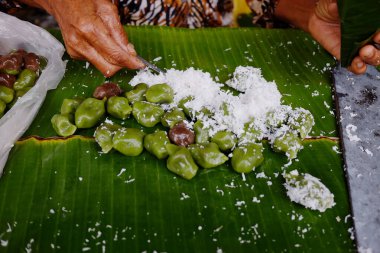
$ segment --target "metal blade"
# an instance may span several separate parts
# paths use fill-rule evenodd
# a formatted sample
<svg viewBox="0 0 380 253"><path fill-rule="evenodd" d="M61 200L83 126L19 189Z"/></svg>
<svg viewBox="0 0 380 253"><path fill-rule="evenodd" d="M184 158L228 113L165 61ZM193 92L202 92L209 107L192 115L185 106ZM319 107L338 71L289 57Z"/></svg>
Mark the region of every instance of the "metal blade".
<svg viewBox="0 0 380 253"><path fill-rule="evenodd" d="M149 68L157 72L158 73L165 73L164 71L153 64L149 62L140 56L137 56L137 58L138 58Z"/></svg>
<svg viewBox="0 0 380 253"><path fill-rule="evenodd" d="M334 74L338 113L345 161L347 179L351 200L351 204L356 235L357 245L359 249L372 249L372 252L379 252L380 246L380 72L373 67L369 67L366 74L362 75L355 75L342 68L337 69Z"/></svg>

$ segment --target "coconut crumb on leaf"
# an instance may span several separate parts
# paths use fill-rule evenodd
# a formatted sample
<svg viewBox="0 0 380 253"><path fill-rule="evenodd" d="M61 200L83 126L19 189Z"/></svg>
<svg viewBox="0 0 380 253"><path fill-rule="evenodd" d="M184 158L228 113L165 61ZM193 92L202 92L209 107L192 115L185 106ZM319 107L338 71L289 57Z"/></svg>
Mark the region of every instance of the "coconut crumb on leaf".
<svg viewBox="0 0 380 253"><path fill-rule="evenodd" d="M287 194L291 201L295 202L313 210L317 210L321 212L327 211L325 209L331 208L335 205L334 196L326 186L319 181L321 180L307 173L299 173L296 169L288 173L284 173L283 175L286 181L284 185L287 191Z"/></svg>

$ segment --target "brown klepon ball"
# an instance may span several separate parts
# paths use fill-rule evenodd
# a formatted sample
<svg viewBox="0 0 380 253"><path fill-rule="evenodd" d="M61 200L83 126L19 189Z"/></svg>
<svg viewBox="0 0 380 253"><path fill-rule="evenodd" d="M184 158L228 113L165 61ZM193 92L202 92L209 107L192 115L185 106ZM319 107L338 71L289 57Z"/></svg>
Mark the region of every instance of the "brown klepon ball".
<svg viewBox="0 0 380 253"><path fill-rule="evenodd" d="M40 60L38 56L36 54L32 53L26 53L28 54L24 55L24 68L31 70L35 72L37 72L39 70L40 64Z"/></svg>
<svg viewBox="0 0 380 253"><path fill-rule="evenodd" d="M195 135L193 131L188 128L184 122L180 122L170 129L168 135L171 142L179 146L183 146L185 147L189 145L194 143L195 139Z"/></svg>
<svg viewBox="0 0 380 253"><path fill-rule="evenodd" d="M0 86L5 86L9 88L13 88L13 86L16 80L16 76L7 74L5 73L0 73Z"/></svg>
<svg viewBox="0 0 380 253"><path fill-rule="evenodd" d="M93 94L93 97L101 100L106 97L107 98L114 96L118 96L122 94L123 90L116 84L115 83L107 82L108 83L104 83L96 88Z"/></svg>
<svg viewBox="0 0 380 253"><path fill-rule="evenodd" d="M0 70L5 70L20 71L23 64L23 56L20 54L8 54L10 55L5 55L0 57Z"/></svg>

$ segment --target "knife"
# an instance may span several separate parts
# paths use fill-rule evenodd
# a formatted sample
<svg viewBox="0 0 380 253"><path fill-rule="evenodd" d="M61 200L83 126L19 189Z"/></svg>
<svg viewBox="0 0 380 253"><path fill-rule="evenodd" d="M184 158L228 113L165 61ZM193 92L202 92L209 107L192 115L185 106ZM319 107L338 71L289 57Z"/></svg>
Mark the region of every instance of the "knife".
<svg viewBox="0 0 380 253"><path fill-rule="evenodd" d="M343 68L338 68L334 74L335 94L340 131L348 188L351 200L351 205L357 245L360 250L372 249L372 252L380 252L380 160L380 73L376 68L369 66L366 73L362 75L355 75Z"/></svg>
<svg viewBox="0 0 380 253"><path fill-rule="evenodd" d="M137 58L141 60L147 67L153 70L158 73L166 73L161 69L159 68L155 65L146 60L140 56L138 54Z"/></svg>

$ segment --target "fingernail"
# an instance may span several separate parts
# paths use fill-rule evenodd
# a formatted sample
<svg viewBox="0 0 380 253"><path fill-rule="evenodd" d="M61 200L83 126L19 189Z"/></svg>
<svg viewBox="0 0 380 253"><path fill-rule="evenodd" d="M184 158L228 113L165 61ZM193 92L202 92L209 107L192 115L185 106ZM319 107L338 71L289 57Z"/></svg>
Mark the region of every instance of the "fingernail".
<svg viewBox="0 0 380 253"><path fill-rule="evenodd" d="M134 45L130 43L127 45L127 50L128 50L130 54L136 56L137 54L134 48Z"/></svg>
<svg viewBox="0 0 380 253"><path fill-rule="evenodd" d="M361 68L365 65L364 64L363 62L359 62L357 63L356 64L357 68Z"/></svg>

